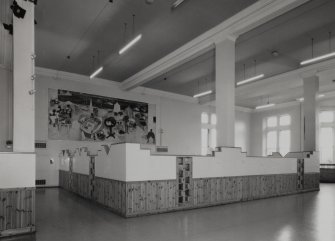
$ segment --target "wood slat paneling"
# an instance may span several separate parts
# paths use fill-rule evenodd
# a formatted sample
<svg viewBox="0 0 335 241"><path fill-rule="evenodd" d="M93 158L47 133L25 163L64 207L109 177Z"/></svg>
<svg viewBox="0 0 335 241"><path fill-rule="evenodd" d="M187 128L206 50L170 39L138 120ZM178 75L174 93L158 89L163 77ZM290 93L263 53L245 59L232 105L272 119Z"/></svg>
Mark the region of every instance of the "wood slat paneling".
<svg viewBox="0 0 335 241"><path fill-rule="evenodd" d="M178 206L177 198L178 194L177 193L178 189L176 180L162 180L160 181L129 182L126 184L127 194L127 209L126 216L135 216L153 213L165 212L171 210L175 210Z"/></svg>
<svg viewBox="0 0 335 241"><path fill-rule="evenodd" d="M35 232L35 188L19 188L17 189L0 189L0 237L14 235L20 233Z"/></svg>
<svg viewBox="0 0 335 241"><path fill-rule="evenodd" d="M319 173L309 173L304 175L304 190L297 190L297 174L262 175L231 177L203 178L193 179L192 198L192 202L187 205L179 205L178 200L178 187L177 180L144 181L138 182L124 182L96 177L95 180L93 200L107 207L120 215L128 217L172 211L224 204L236 202L253 200L298 193L305 191L319 190ZM72 191L69 187L69 173L64 171L60 171L60 186L89 199L88 179L88 175L77 174L75 173L71 174L73 178Z"/></svg>
<svg viewBox="0 0 335 241"><path fill-rule="evenodd" d="M186 206L180 206L176 201L178 188L177 188L177 180L161 181L135 182L127 183L127 216L137 216L147 214L186 209L230 203L286 195L300 192L297 188L297 174L282 174L278 175L262 175L254 176L232 177L205 178L193 179L193 204ZM309 175L305 177L308 184L307 190L317 190L318 182L317 175ZM309 186L313 187L312 189Z"/></svg>
<svg viewBox="0 0 335 241"><path fill-rule="evenodd" d="M108 179L97 177L95 175L93 191L93 196L92 198L89 186L89 175L81 174L72 172L72 181L70 182L70 172L61 170L59 172L59 179L60 187L77 194L82 197L88 199L92 200L102 205L123 216L125 216L126 212L126 183L124 182Z"/></svg>
<svg viewBox="0 0 335 241"><path fill-rule="evenodd" d="M305 173L304 176L304 189L305 191L312 190L319 190L320 176L320 174L318 173Z"/></svg>

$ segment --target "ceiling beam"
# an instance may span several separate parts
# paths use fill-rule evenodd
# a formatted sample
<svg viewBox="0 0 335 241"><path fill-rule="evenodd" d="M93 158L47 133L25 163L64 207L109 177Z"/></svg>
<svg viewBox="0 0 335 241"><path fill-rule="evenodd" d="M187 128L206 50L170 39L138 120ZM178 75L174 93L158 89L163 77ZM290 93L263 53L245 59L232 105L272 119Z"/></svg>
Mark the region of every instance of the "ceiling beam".
<svg viewBox="0 0 335 241"><path fill-rule="evenodd" d="M180 65L189 61L214 48L216 43L226 38L231 37L235 38L244 33L278 16L310 0L260 0L213 28L187 43L181 47L135 74L122 82L121 87L125 90L130 90L150 81L164 73Z"/></svg>

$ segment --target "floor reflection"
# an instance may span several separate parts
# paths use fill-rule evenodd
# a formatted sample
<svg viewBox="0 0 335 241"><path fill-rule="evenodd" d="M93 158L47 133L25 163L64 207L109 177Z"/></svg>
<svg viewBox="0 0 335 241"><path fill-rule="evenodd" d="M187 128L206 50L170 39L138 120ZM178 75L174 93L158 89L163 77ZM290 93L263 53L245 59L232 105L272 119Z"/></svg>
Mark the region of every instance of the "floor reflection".
<svg viewBox="0 0 335 241"><path fill-rule="evenodd" d="M196 241L212 241L216 240L225 241L296 241L300 240L309 241L335 241L335 184L321 184L321 192L315 192L234 204L220 206L187 211L162 214L128 219L122 218L73 194L57 188L37 191L37 231L36 236L24 236L9 240L36 241L104 241L108 240L127 241L148 241L152 240L169 241L189 240Z"/></svg>

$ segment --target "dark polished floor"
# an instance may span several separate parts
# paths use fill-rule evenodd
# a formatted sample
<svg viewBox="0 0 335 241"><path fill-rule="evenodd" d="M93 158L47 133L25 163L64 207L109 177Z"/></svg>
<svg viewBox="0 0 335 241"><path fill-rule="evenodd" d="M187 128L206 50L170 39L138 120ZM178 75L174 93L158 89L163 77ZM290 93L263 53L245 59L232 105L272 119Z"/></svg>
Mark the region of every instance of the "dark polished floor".
<svg viewBox="0 0 335 241"><path fill-rule="evenodd" d="M105 241L109 240L124 241L177 241L181 240L204 241L280 241L335 241L335 184L321 184L321 192L315 192L269 199L194 210L127 219L122 218L81 198L60 189L45 189L37 191L37 235L21 237L11 240L29 241L33 240L42 241Z"/></svg>

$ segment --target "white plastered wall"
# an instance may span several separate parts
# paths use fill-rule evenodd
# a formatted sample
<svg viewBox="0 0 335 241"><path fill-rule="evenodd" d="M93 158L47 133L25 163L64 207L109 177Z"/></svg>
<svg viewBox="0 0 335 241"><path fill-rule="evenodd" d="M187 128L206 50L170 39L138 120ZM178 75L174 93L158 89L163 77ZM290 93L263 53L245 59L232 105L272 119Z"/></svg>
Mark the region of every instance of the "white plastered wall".
<svg viewBox="0 0 335 241"><path fill-rule="evenodd" d="M13 188L35 187L35 153L0 153L0 189Z"/></svg>

